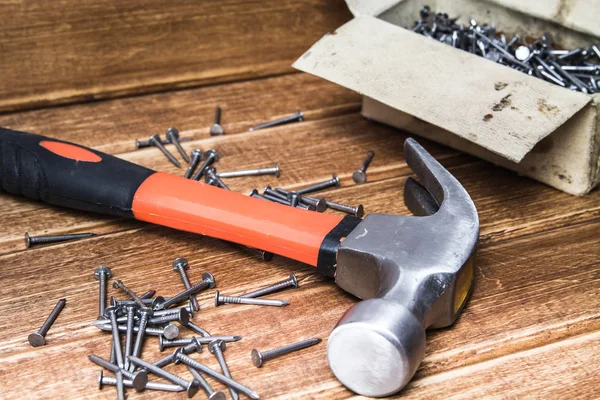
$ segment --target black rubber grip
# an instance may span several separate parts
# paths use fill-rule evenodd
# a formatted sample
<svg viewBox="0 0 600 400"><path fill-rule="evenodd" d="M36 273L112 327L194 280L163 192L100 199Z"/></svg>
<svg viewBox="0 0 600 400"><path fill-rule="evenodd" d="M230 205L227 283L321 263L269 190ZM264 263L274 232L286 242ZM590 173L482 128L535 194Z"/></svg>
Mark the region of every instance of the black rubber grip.
<svg viewBox="0 0 600 400"><path fill-rule="evenodd" d="M341 240L351 233L362 220L363 219L348 215L342 219L338 225L327 234L322 243L318 254L317 267L316 265L317 272L325 276L331 277L335 276L337 261L337 253Z"/></svg>
<svg viewBox="0 0 600 400"><path fill-rule="evenodd" d="M53 205L125 217L132 217L132 202L137 189L154 171L107 154L77 145L46 137L7 129L0 127L0 190L16 195L21 195L34 200L40 200ZM78 153L81 157L71 156Z"/></svg>

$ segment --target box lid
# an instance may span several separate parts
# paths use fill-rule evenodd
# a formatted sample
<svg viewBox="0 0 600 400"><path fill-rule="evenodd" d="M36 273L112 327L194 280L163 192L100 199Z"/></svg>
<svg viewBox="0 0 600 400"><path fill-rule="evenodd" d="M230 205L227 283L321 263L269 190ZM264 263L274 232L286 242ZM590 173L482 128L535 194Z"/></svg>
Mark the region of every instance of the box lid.
<svg viewBox="0 0 600 400"><path fill-rule="evenodd" d="M591 96L568 90L430 39L368 15L359 15L333 33L326 35L294 63L294 67L346 87L441 128L515 162L519 162L541 140L553 132L592 100Z"/></svg>

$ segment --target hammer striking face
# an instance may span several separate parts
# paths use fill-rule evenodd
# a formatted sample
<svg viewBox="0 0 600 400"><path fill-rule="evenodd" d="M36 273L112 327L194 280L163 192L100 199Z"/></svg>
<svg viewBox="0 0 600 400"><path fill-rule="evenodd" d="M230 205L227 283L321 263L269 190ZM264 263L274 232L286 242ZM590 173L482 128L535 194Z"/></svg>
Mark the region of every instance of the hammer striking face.
<svg viewBox="0 0 600 400"><path fill-rule="evenodd" d="M405 202L416 216L370 215L363 219L311 212L266 201L169 174L154 171L95 150L37 135L0 128L0 190L59 206L131 218L230 241L284 256L315 266L319 273L332 277L340 287L362 299L343 316L328 340L328 359L334 374L349 388L362 395L385 396L400 390L411 378L423 357L425 344L425 329L452 325L463 307L471 288L479 227L477 212L470 197L456 179L411 138L405 142L405 157L423 184L408 178L405 187Z"/></svg>

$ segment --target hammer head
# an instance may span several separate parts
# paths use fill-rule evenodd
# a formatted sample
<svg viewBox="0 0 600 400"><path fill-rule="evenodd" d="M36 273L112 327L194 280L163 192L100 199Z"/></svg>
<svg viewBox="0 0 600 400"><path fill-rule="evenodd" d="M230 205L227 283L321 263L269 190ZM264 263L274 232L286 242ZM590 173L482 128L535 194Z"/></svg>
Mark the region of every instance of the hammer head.
<svg viewBox="0 0 600 400"><path fill-rule="evenodd" d="M335 376L350 389L362 395L381 397L390 395L403 388L414 374L424 355L425 343L425 329L449 326L455 321L467 300L473 281L475 256L479 234L479 222L476 209L469 195L458 181L414 140L409 139L405 142L404 151L407 162L421 180L422 185L409 178L405 186L405 203L416 216L370 214L341 242L337 257L336 283L343 289L363 300L347 311L331 334L328 343L328 359Z"/></svg>

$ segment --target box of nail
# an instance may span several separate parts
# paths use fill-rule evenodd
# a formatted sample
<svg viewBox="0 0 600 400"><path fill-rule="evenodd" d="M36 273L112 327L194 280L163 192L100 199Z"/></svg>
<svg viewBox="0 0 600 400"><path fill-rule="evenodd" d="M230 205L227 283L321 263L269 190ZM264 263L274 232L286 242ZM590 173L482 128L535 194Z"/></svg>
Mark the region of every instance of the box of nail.
<svg viewBox="0 0 600 400"><path fill-rule="evenodd" d="M534 0L523 2L512 0L346 0L355 18L320 40L294 63L295 67L363 94L363 116L453 147L575 195L584 195L600 184L600 47L600 26L597 22L600 0Z"/></svg>

